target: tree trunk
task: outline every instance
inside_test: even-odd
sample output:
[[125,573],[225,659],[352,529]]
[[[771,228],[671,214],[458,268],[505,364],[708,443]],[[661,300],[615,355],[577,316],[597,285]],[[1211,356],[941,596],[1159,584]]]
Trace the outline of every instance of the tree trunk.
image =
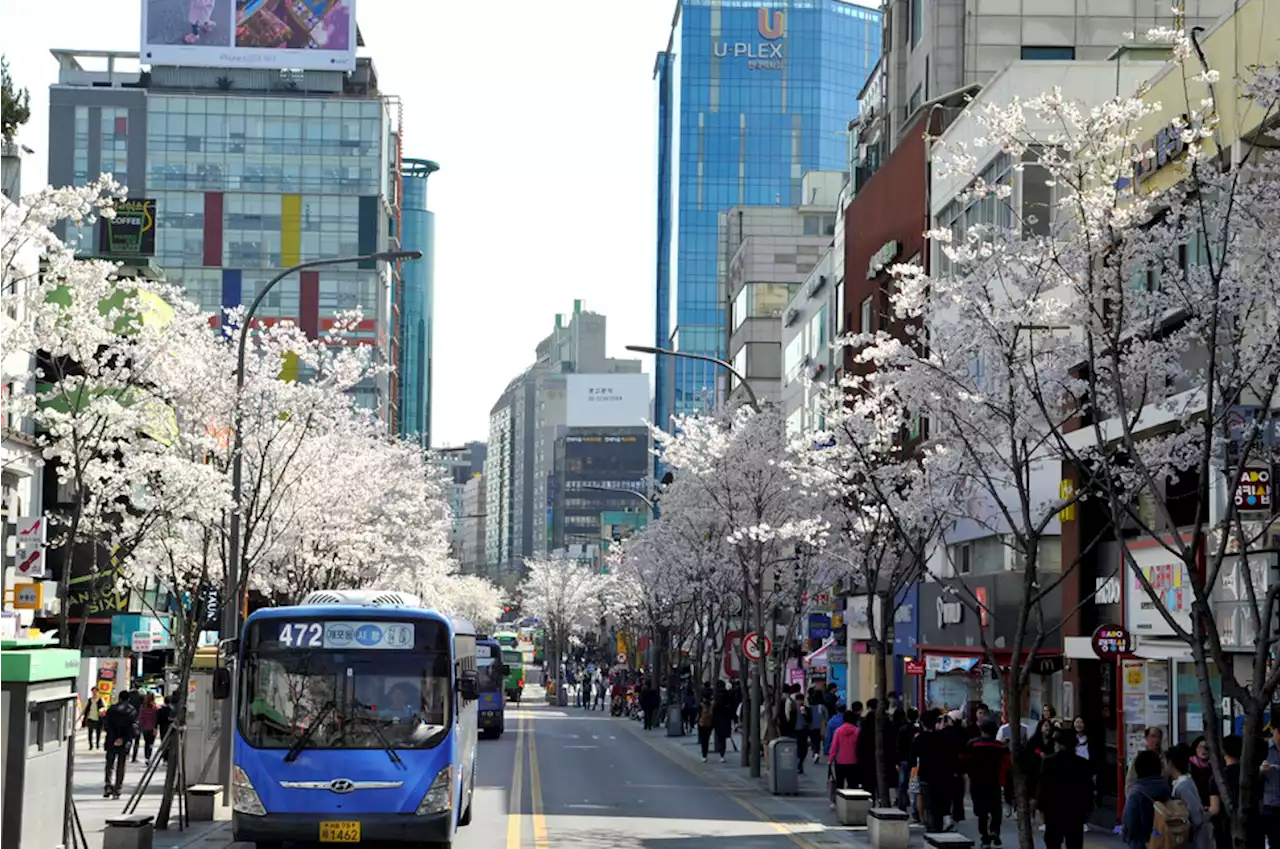
[[1020,764],[1023,747],[1027,741],[1023,739],[1021,698],[1023,686],[1021,671],[1020,652],[1016,652],[1010,664],[1007,711],[1010,730],[1016,809],[1015,817],[1017,824],[1019,849],[1035,849],[1034,831],[1026,778],[1022,772]]
[[875,673],[875,696],[877,703],[875,718],[875,749],[876,787],[880,805],[885,806],[891,805],[888,754],[889,717],[887,711],[887,670],[885,641],[881,639],[874,642],[874,658],[877,665]]
[[[194,655],[195,640],[190,638],[191,626],[184,629],[188,635],[187,645],[183,647],[180,654],[179,677],[176,693],[178,697],[178,707],[173,717],[173,724],[170,737],[166,744],[168,753],[162,798],[156,816],[155,825],[158,830],[167,829],[172,804],[175,792],[185,792],[186,787],[178,787],[178,767],[183,756],[180,744],[180,737],[177,728],[185,725],[188,706],[186,696],[188,692],[190,673]],[[198,622],[195,627],[198,634]]]
[[[65,548],[65,555],[59,580],[58,592],[61,603],[58,618],[59,644],[64,647],[73,647],[70,637],[69,619],[70,609],[70,586],[73,569],[78,532],[83,506],[78,497],[77,504],[72,515]],[[82,619],[87,618],[87,609],[82,612]]]
[[[766,658],[762,653],[760,661],[749,661],[751,665],[750,736],[749,742],[750,754],[749,764],[751,777],[758,778],[761,774],[762,749],[764,732],[762,725],[762,706],[764,702],[764,681]],[[762,588],[757,586],[755,596],[755,621],[758,637],[758,645],[763,648],[765,635],[764,630]],[[757,544],[757,560],[759,565],[761,554]],[[745,656],[745,637],[743,641]]]

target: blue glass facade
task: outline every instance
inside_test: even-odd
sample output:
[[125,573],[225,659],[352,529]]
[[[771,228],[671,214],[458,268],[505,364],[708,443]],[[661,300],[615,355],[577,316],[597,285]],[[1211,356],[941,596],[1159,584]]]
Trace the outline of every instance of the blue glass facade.
[[[881,53],[881,14],[877,11],[835,0],[683,0],[667,49],[660,53],[654,69],[658,103],[658,245],[656,279],[656,346],[724,358],[724,305],[717,286],[718,214],[734,205],[799,205],[804,172],[848,169],[847,124],[857,113],[857,95]],[[690,360],[657,357],[655,420],[665,426],[671,415],[693,412],[714,403],[719,375],[714,365]]]
[[403,250],[420,250],[424,256],[419,260],[405,263],[403,267],[403,286],[400,351],[397,375],[398,384],[400,436],[417,438],[423,447],[430,447],[433,303],[434,234],[434,214],[427,209],[427,183],[429,175],[439,169],[435,162],[406,158],[403,162]]

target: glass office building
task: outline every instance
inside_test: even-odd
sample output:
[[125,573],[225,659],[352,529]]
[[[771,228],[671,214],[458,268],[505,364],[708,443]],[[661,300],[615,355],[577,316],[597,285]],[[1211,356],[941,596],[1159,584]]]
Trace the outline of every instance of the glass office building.
[[[725,357],[724,294],[718,290],[718,214],[735,205],[800,206],[802,176],[808,171],[848,169],[848,122],[857,115],[857,96],[881,52],[881,16],[878,11],[838,0],[680,0],[667,48],[659,53],[654,67],[658,112],[658,149],[656,303],[656,346],[721,358]],[[711,363],[657,357],[655,421],[665,426],[670,416],[697,411],[714,404],[722,377]]]
[[427,209],[427,184],[429,176],[440,167],[430,160],[406,159],[402,161],[404,231],[402,249],[422,251],[423,258],[406,264],[403,271],[402,293],[398,301],[401,307],[399,360],[396,378],[399,385],[399,430],[402,437],[417,439],[423,447],[430,447],[433,307],[434,231],[434,214]]

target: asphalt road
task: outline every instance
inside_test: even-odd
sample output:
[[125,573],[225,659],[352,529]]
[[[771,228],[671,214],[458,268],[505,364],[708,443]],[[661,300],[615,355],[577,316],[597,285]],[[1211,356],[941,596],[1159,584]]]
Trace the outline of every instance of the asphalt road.
[[506,733],[499,741],[482,741],[473,824],[461,830],[455,844],[458,849],[604,849],[731,849],[770,849],[797,845],[777,825],[763,821],[728,792],[702,781],[660,737],[661,731],[645,733],[637,723],[579,709],[537,705],[509,712]]

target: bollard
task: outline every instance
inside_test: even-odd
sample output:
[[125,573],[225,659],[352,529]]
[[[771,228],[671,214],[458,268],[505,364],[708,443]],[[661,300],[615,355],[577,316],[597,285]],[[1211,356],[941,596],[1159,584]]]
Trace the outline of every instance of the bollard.
[[872,802],[872,796],[870,792],[858,789],[842,789],[836,790],[836,807],[838,821],[843,825],[866,825]]
[[943,832],[941,833],[925,833],[924,838],[925,844],[933,849],[972,849],[974,842],[971,838],[957,832]]
[[103,841],[103,849],[152,849],[154,837],[153,815],[134,814],[107,818]]
[[214,784],[200,784],[187,787],[187,817],[192,822],[210,822],[214,820],[215,800],[217,795],[221,793],[222,786]]
[[872,849],[908,849],[909,841],[909,827],[908,814],[896,808],[871,808],[868,815],[869,836]]

